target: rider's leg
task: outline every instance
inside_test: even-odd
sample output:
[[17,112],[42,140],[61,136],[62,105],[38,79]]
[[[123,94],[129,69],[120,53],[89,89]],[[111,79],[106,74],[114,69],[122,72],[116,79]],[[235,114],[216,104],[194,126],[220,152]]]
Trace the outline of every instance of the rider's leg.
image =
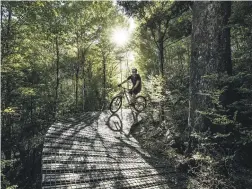
[[134,105],[136,100],[136,96],[140,91],[142,89],[134,89],[136,90],[131,90],[130,93],[131,98],[130,99],[130,105]]
[[136,100],[136,96],[140,91],[138,88],[137,90],[133,90],[131,93],[131,97],[130,104],[133,105],[135,104]]
[[129,93],[129,105],[132,105],[132,99],[133,91],[131,90],[127,93]]
[[131,97],[130,104],[134,104],[135,103],[136,95],[135,93],[132,93]]
[[129,97],[129,105],[133,105],[134,103],[135,96],[134,91],[130,90],[129,93],[130,94]]

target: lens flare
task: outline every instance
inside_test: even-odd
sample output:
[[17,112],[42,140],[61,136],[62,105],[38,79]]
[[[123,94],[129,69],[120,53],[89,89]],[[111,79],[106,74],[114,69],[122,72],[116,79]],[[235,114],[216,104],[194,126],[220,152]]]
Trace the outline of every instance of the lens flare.
[[117,45],[118,46],[123,46],[128,42],[129,38],[129,34],[127,30],[123,28],[118,28],[114,30],[112,34],[111,41]]

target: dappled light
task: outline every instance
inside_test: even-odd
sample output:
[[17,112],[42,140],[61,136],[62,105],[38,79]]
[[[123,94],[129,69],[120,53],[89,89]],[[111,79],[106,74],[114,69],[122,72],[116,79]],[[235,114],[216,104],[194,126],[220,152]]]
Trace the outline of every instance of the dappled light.
[[211,189],[246,189],[252,186],[252,70],[252,4],[248,1],[128,1],[111,0],[113,1],[1,1],[1,164],[1,188],[16,189],[86,188],[115,189],[125,188],[172,189],[206,188]]
[[[109,116],[107,112],[92,114],[87,113],[78,118],[63,122],[52,125],[47,132],[43,150],[42,167],[43,177],[42,188],[47,189],[55,187],[63,187],[68,184],[68,187],[81,188],[94,188],[98,187],[105,188],[114,188],[153,187],[157,186],[165,188],[175,187],[178,181],[173,178],[175,176],[174,171],[169,162],[159,162],[157,158],[142,149],[134,138],[130,134],[132,125],[137,122],[142,120],[145,115],[133,115],[130,110],[125,110],[120,113]],[[75,124],[71,121],[75,119]],[[170,184],[166,181],[170,179]]]

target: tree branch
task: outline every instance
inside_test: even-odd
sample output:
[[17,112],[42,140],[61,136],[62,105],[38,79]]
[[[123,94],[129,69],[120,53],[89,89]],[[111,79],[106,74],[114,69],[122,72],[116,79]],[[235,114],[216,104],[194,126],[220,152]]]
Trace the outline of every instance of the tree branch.
[[[183,39],[188,37],[189,36],[184,36],[179,39],[171,43],[164,46],[164,48],[168,47],[168,46],[172,45],[177,42],[182,40]],[[167,37],[167,39],[168,39],[168,38]]]

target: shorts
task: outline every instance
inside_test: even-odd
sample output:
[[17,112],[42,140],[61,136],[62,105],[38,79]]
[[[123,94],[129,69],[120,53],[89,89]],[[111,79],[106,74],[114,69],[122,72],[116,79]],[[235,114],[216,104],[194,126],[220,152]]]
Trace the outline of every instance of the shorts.
[[137,88],[133,90],[132,89],[128,92],[132,95],[133,94],[137,95],[141,90],[141,88]]

